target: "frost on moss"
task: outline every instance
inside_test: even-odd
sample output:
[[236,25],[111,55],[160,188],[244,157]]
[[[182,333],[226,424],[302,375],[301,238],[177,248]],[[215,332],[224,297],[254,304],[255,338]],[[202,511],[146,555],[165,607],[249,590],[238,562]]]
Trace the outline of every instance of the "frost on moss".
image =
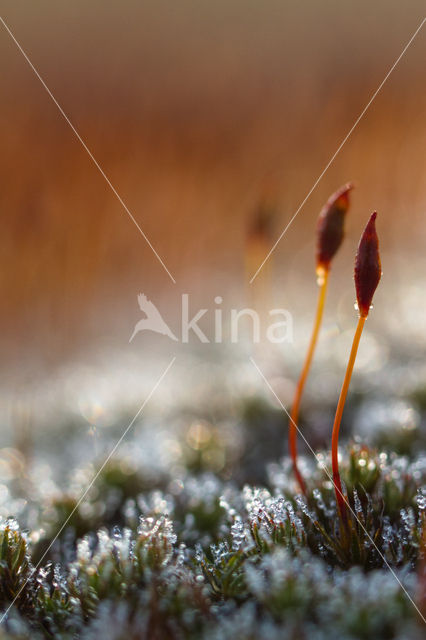
[[[122,459],[111,460],[107,482],[103,477],[51,549],[39,567],[40,547],[60,527],[63,510],[60,502],[76,501],[80,486],[63,494],[50,492],[20,514],[26,533],[15,520],[3,520],[0,529],[0,602],[3,612],[15,601],[2,626],[3,638],[102,638],[116,640],[124,638],[297,638],[301,637],[398,639],[422,637],[422,622],[407,594],[418,604],[426,561],[423,539],[426,518],[425,465],[421,458],[411,459],[352,444],[342,459],[342,476],[351,510],[349,535],[343,536],[336,510],[334,492],[323,466],[330,464],[326,455],[320,456],[318,466],[310,468],[308,497],[298,495],[287,471],[288,461],[268,466],[268,486],[238,486],[210,472],[182,470],[178,478],[163,473],[160,488],[144,482],[137,472],[125,484]],[[41,528],[50,513],[49,530]],[[79,482],[84,483],[85,473],[78,471]],[[101,506],[115,504],[113,512]]]

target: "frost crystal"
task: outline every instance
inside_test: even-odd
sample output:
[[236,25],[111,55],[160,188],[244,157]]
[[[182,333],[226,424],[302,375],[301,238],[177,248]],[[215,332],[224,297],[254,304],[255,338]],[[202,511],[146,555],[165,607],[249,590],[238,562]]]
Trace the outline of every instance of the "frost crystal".
[[237,516],[234,523],[231,528],[232,543],[232,547],[235,551],[239,550],[244,541],[246,536],[245,527],[242,521],[241,517]]

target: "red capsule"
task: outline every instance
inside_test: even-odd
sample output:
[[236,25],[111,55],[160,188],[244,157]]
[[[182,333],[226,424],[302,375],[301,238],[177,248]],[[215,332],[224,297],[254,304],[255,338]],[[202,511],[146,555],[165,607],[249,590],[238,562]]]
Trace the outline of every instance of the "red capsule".
[[355,283],[358,307],[359,311],[361,317],[367,317],[370,309],[374,293],[377,287],[382,275],[379,251],[379,243],[375,224],[377,212],[373,212],[365,228],[360,240],[355,262]]
[[329,269],[331,261],[341,244],[344,236],[344,225],[345,215],[349,207],[349,193],[354,187],[353,183],[348,183],[340,188],[330,197],[320,213],[317,225],[317,274]]

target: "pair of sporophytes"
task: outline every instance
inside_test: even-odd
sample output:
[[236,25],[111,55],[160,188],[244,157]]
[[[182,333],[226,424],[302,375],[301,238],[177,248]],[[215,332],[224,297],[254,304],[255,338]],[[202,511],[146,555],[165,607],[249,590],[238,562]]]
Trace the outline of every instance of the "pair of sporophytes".
[[[307,494],[306,484],[298,467],[297,454],[297,437],[299,409],[302,395],[313,357],[323,315],[331,263],[343,240],[345,219],[349,206],[349,196],[354,184],[349,183],[342,187],[330,197],[320,213],[317,226],[317,241],[316,272],[319,289],[317,308],[314,326],[303,368],[296,389],[289,425],[289,448],[295,476],[303,493]],[[376,230],[376,219],[377,213],[373,212],[361,236],[355,260],[354,276],[359,317],[335,415],[332,436],[332,461],[333,483],[338,506],[343,525],[347,527],[347,501],[343,493],[338,464],[338,442],[340,426],[346,398],[363,329],[371,307],[373,296],[381,277],[381,267],[378,238]]]

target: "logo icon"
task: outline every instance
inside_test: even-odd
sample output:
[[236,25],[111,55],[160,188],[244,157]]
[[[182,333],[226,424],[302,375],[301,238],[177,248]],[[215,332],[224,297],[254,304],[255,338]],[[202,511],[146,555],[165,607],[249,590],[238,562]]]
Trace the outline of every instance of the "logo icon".
[[171,330],[156,307],[144,294],[140,293],[137,297],[139,306],[141,310],[145,315],[146,317],[140,320],[136,324],[132,335],[129,340],[130,344],[137,333],[148,330],[165,335],[178,342],[178,339]]

